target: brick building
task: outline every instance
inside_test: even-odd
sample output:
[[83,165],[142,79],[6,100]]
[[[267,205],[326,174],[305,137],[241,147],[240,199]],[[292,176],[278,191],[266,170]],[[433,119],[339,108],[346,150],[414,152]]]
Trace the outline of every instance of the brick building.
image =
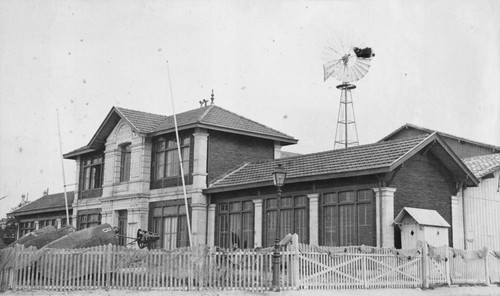
[[[281,217],[283,225],[280,236],[290,232],[298,232],[301,241],[313,244],[330,245],[349,245],[398,246],[398,233],[392,224],[394,217],[404,206],[435,209],[451,224],[455,209],[451,200],[457,193],[457,182],[475,186],[478,180],[437,133],[425,134],[346,149],[282,158],[281,147],[297,143],[297,139],[214,105],[210,105],[182,113],[177,115],[183,169],[185,178],[193,242],[228,247],[252,248],[258,246],[270,246],[276,234],[276,192],[271,180],[271,172],[278,163],[282,163],[289,173],[283,192]],[[170,249],[188,244],[187,220],[173,117],[153,114],[113,107],[95,134],[87,145],[64,155],[68,159],[74,159],[77,164],[77,186],[73,206],[74,225],[79,229],[87,227],[92,223],[109,223],[120,227],[123,235],[134,237],[137,229],[148,229],[160,234],[161,238],[153,247]]]

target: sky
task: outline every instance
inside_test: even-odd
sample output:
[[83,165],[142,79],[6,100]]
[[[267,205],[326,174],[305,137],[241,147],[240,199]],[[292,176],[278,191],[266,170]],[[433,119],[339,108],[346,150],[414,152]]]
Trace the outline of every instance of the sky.
[[[359,144],[374,143],[406,123],[409,123],[500,147],[500,2],[494,1],[187,1],[68,0],[1,0],[0,5],[0,199],[0,219],[20,202],[22,194],[28,194],[30,200],[38,199],[48,187],[50,193],[62,192],[64,183],[60,147],[66,153],[87,144],[113,106],[160,114],[172,114],[172,100],[177,113],[200,107],[199,100],[208,99],[213,88],[216,105],[295,137],[299,143],[284,150],[299,153],[310,153],[333,149],[340,94],[335,79],[323,80],[324,50],[330,40],[339,36],[353,36],[372,48],[376,55],[366,76],[356,83],[357,88],[352,92]],[[73,191],[76,176],[74,160],[63,160],[67,189]],[[58,117],[61,131],[59,140]]]

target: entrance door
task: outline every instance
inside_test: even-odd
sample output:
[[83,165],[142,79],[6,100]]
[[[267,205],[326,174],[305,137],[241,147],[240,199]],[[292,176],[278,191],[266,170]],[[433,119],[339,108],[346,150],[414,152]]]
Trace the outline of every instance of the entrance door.
[[122,246],[126,245],[127,241],[126,237],[127,235],[127,217],[128,215],[127,210],[122,210],[118,211],[118,217],[119,237],[119,245],[123,245]]

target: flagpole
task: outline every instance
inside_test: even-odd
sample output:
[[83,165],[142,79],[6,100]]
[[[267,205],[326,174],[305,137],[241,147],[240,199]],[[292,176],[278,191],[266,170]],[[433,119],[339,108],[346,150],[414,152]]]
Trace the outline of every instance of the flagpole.
[[187,196],[185,182],[183,164],[178,129],[174,104],[174,100],[171,81],[169,65],[167,60],[167,68],[169,84],[171,99],[172,110],[173,114],[175,131],[176,137],[177,146],[179,161],[182,185],[184,197],[185,207],[187,219],[188,234],[189,240],[189,245],[192,246],[192,237],[190,221],[190,217]]
[[65,173],[64,166],[64,161],[62,150],[62,145],[60,129],[59,116],[58,109],[56,109],[57,115],[58,134],[59,140],[59,145],[61,158],[61,162],[63,178],[64,197],[65,199],[66,219],[66,225],[70,225],[69,212],[68,205],[68,201],[66,187]]

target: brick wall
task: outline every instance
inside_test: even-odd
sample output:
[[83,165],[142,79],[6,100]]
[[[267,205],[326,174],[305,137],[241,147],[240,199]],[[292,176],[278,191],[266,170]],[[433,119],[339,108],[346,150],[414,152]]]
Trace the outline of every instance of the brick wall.
[[[394,214],[395,216],[401,211],[403,207],[411,207],[435,210],[452,226],[451,202],[450,197],[452,194],[453,183],[449,176],[449,172],[430,152],[423,156],[418,154],[409,159],[397,173],[389,187],[397,188],[394,200]],[[400,230],[396,227],[395,231],[396,235],[396,242],[399,238],[399,234]],[[450,230],[449,242],[451,247],[452,241],[452,233]]]
[[247,136],[231,134],[209,130],[208,147],[208,166],[207,170],[208,174],[208,181],[210,181],[231,169],[233,169],[246,162],[256,161],[270,159],[274,159],[274,141],[249,137]]

